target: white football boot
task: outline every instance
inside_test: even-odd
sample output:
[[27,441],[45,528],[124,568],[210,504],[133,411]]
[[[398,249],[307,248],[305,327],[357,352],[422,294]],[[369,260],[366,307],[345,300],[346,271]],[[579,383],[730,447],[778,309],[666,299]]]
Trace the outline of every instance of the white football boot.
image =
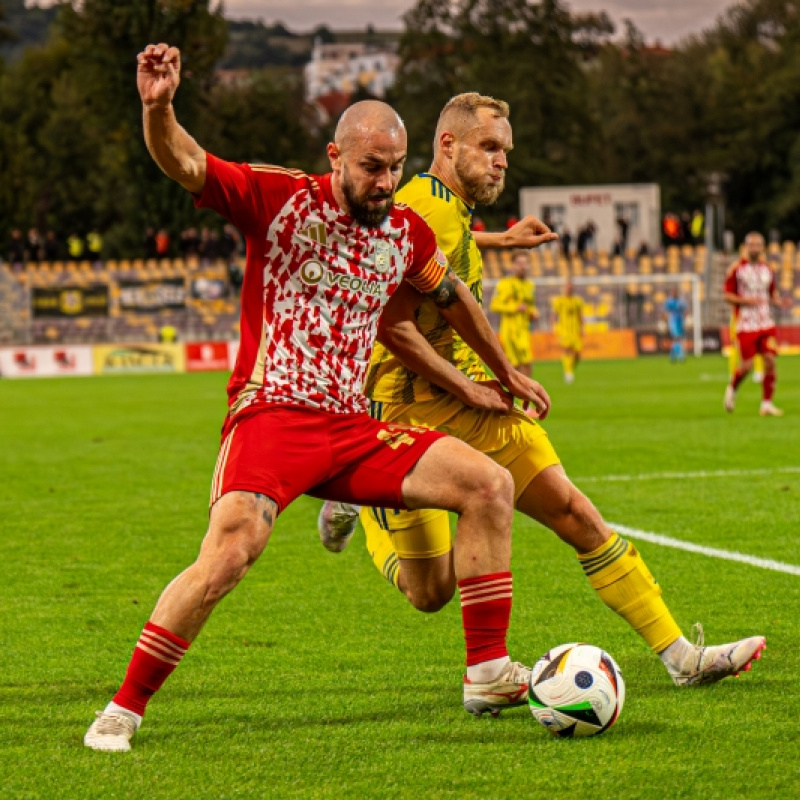
[[728,385],[726,388],[724,398],[724,407],[726,411],[730,413],[734,411],[735,407],[735,391],[731,385]]
[[738,676],[740,672],[750,671],[753,661],[760,660],[762,652],[766,647],[765,637],[757,636],[717,646],[704,646],[704,635],[702,625],[696,623],[692,630],[694,641],[678,668],[668,665],[667,668],[675,684],[679,686],[691,686],[712,683],[730,676]]
[[759,412],[761,416],[769,416],[782,417],[784,414],[783,410],[778,408],[770,401],[762,401]]
[[518,662],[510,662],[506,669],[494,681],[487,683],[472,683],[465,675],[464,680],[464,708],[470,713],[479,717],[487,711],[495,717],[505,708],[527,704],[531,669]]
[[137,720],[133,716],[122,711],[106,712],[97,712],[97,717],[88,730],[84,738],[84,745],[95,750],[121,752],[127,752],[131,750],[130,741],[138,728]]
[[322,544],[327,550],[337,553],[343,551],[349,543],[356,529],[360,512],[359,506],[341,502],[325,501],[318,517],[318,531]]

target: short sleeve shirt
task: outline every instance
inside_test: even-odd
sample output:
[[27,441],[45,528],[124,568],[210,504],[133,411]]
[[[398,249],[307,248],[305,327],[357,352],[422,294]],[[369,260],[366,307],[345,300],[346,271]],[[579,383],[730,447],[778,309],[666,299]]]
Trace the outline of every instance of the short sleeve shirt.
[[241,344],[228,389],[230,415],[268,404],[296,405],[338,413],[360,413],[368,407],[361,390],[376,336],[379,313],[404,278],[422,292],[434,290],[446,273],[447,264],[428,225],[409,208],[396,204],[379,227],[369,228],[358,224],[337,205],[331,187],[331,175],[315,176],[275,166],[230,163],[207,154],[207,179],[195,205],[215,210],[239,229],[247,243],[246,266],[241,298]]
[[728,273],[725,283],[725,291],[743,298],[758,300],[758,305],[736,306],[734,310],[736,329],[737,333],[744,333],[768,330],[775,326],[770,307],[770,300],[775,288],[775,279],[773,270],[767,263],[761,262],[754,264],[743,258]]

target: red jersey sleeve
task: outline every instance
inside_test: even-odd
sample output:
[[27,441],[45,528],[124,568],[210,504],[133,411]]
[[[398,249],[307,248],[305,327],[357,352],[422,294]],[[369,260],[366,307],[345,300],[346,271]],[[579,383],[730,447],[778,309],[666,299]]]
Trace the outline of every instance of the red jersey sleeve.
[[724,292],[734,294],[739,294],[737,276],[738,270],[738,266],[731,268],[726,276],[724,287]]
[[298,179],[305,176],[297,171],[264,165],[239,164],[226,161],[207,153],[207,169],[206,180],[201,194],[194,199],[196,207],[213,209],[234,225],[247,237],[252,236],[263,237],[272,221],[288,199],[298,189]]
[[410,223],[410,229],[409,234],[413,242],[412,257],[412,262],[405,272],[404,278],[410,282],[420,293],[427,294],[434,290],[441,282],[447,273],[448,269],[447,259],[437,245],[435,235],[426,222],[417,214],[413,212],[409,215]]

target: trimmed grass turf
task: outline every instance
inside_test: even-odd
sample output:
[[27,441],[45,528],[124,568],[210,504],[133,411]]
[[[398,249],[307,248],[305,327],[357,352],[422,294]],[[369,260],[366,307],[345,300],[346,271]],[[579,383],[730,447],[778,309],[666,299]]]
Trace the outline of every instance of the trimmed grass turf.
[[[628,702],[617,725],[596,740],[560,741],[538,727],[524,708],[476,721],[459,706],[462,645],[457,602],[431,617],[416,612],[376,574],[358,536],[345,554],[324,552],[314,533],[318,501],[302,498],[281,517],[265,555],[234,594],[222,603],[184,662],[155,700],[130,755],[95,753],[82,748],[82,737],[95,709],[103,707],[121,679],[133,644],[162,587],[194,558],[205,524],[207,495],[224,405],[223,374],[0,382],[0,564],[0,789],[6,798],[466,797],[797,797],[800,793],[800,698],[797,692],[800,578],[641,543],[640,548],[684,631],[701,619],[711,643],[763,632],[770,648],[748,676],[699,689],[674,689],[656,657],[592,595],[568,547],[519,514],[515,526],[515,602],[510,641],[513,656],[530,662],[554,644],[580,639],[606,648],[621,665],[628,687]],[[555,364],[536,369],[555,401],[547,427],[568,471],[610,520],[696,542],[799,564],[800,474],[606,482],[603,476],[671,471],[753,469],[800,465],[800,359],[781,359],[777,401],[788,412],[784,420],[758,418],[758,387],[744,385],[735,416],[721,412],[725,362],[710,357],[675,367],[661,359],[581,364],[575,386],[564,387]]]

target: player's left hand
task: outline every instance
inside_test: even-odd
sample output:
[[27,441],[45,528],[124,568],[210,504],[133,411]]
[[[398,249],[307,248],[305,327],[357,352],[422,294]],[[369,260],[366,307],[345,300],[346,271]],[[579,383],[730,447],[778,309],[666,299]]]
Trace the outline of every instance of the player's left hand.
[[549,242],[557,241],[559,236],[535,216],[528,215],[511,227],[505,233],[506,246],[518,248],[534,248]]
[[551,403],[548,393],[538,382],[518,372],[514,371],[505,382],[506,388],[513,396],[523,400],[523,409],[527,410],[530,404],[534,407],[537,413],[538,419],[544,420],[549,413]]

